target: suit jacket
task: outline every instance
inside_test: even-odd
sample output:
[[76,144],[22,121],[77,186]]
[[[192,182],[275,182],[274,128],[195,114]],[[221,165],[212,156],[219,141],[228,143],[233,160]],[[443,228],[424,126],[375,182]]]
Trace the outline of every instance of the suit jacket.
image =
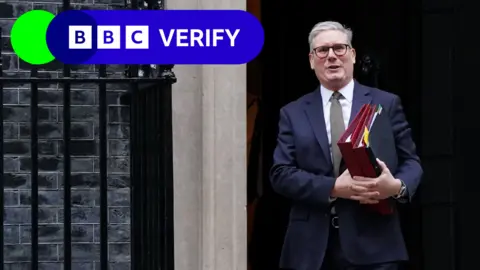
[[[318,87],[316,90],[284,106],[280,111],[279,129],[277,145],[274,154],[274,161],[270,173],[270,178],[273,189],[278,193],[292,200],[289,224],[284,241],[280,263],[281,268],[300,270],[316,270],[320,269],[327,246],[330,224],[330,194],[335,182],[329,146],[323,113],[322,97]],[[398,212],[391,215],[381,215],[368,210],[365,206],[351,200],[337,199],[335,206],[339,219],[339,231],[341,244],[346,258],[353,264],[364,265],[387,262],[409,260],[401,231]],[[409,201],[415,193],[423,173],[411,135],[411,131],[405,118],[399,97],[390,93],[362,85],[355,81],[352,109],[350,122],[365,103],[381,104],[388,113],[392,128],[384,132],[393,132],[398,156],[398,168],[392,174],[403,181],[407,187]]]

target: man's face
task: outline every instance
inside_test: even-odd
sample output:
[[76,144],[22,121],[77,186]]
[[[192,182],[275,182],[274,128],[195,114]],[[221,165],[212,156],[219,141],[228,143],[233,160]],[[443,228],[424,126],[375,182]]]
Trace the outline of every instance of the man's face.
[[317,77],[322,85],[332,90],[337,90],[345,86],[353,77],[353,72],[355,60],[355,50],[348,45],[347,35],[342,32],[333,30],[320,32],[315,38],[312,43],[314,50],[309,54],[311,68],[315,71]]

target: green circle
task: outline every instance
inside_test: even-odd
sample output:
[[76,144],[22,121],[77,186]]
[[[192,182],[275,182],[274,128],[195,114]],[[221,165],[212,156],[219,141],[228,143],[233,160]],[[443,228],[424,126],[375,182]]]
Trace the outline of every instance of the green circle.
[[47,11],[39,10],[32,10],[20,16],[15,22],[11,31],[11,42],[13,49],[20,59],[32,65],[39,65],[46,64],[54,60],[55,58],[51,53],[48,47],[46,38],[48,26],[55,16]]

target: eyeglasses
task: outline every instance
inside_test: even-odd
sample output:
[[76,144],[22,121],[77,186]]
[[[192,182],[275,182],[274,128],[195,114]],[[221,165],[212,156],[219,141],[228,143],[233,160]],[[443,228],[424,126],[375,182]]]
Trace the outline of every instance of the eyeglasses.
[[320,58],[324,58],[327,57],[330,51],[330,49],[332,49],[335,55],[338,56],[342,56],[346,54],[349,47],[350,49],[351,47],[352,46],[345,44],[334,44],[336,45],[328,46],[320,46],[313,49],[312,52],[314,52],[316,56]]

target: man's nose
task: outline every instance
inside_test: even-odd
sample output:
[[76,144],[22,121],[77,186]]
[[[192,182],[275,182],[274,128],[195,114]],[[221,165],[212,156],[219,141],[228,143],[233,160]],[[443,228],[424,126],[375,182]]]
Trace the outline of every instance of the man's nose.
[[329,48],[328,54],[327,55],[327,59],[329,60],[333,60],[337,59],[337,55],[334,53],[333,48]]

